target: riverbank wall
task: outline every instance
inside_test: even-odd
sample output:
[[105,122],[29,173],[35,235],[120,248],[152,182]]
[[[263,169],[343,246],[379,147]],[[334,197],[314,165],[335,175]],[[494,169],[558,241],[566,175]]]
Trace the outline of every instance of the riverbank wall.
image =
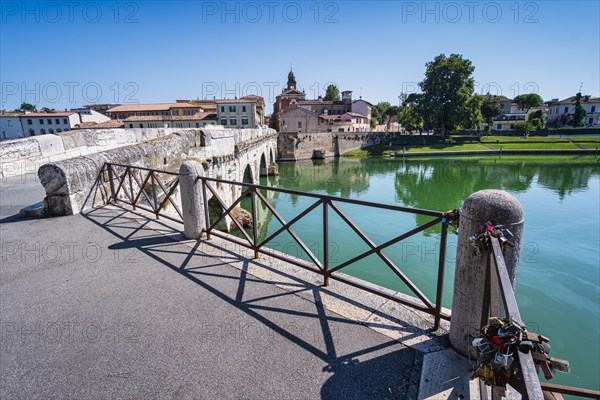
[[283,132],[278,135],[278,159],[281,161],[289,161],[319,158],[335,157],[352,150],[366,147],[388,142],[393,137],[392,134],[383,132],[333,132],[313,133]]

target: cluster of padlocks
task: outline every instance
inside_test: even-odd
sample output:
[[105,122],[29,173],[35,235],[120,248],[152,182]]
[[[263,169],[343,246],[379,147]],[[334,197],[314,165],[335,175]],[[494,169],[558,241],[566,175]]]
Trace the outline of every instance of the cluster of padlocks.
[[503,393],[513,374],[517,373],[519,367],[518,358],[519,351],[531,354],[536,366],[536,370],[542,369],[544,376],[547,380],[552,379],[557,371],[569,373],[570,369],[568,361],[550,357],[549,353],[551,349],[548,338],[539,334],[527,331],[526,327],[513,319],[503,319],[492,317],[487,325],[481,329],[481,337],[474,339],[472,343],[478,350],[478,357],[477,364],[471,375],[471,379],[478,378],[482,379],[486,385],[495,387],[497,392]]
[[478,235],[473,235],[469,236],[469,243],[474,249],[476,255],[480,255],[487,251],[489,243],[488,239],[490,236],[498,239],[503,252],[507,246],[514,247],[514,244],[512,243],[513,235],[511,231],[502,225],[498,225],[494,226],[491,222],[486,222],[484,231]]

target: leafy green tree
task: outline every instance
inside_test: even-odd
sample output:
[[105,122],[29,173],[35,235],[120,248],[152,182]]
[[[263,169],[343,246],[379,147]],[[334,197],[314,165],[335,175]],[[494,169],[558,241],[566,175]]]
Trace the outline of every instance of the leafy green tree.
[[579,91],[576,95],[575,110],[571,118],[570,119],[570,124],[574,127],[582,127],[584,124],[584,119],[587,114],[585,110],[581,105],[581,99],[582,95]]
[[444,54],[439,54],[433,61],[426,63],[425,79],[419,84],[424,95],[424,104],[428,122],[444,136],[459,125],[466,126],[472,123],[473,118],[469,113],[473,112],[474,81],[473,77],[474,67],[470,61],[457,54],[452,54],[448,57]]
[[544,128],[544,124],[542,119],[540,118],[534,118],[527,122],[530,123],[533,129],[531,130],[541,130]]
[[34,105],[27,103],[23,102],[18,110],[19,111],[23,112],[28,111],[34,112],[37,111],[37,107]]
[[528,110],[533,107],[538,107],[543,104],[543,100],[538,94],[534,93],[524,94],[516,96],[513,100],[516,103],[523,109]]
[[51,109],[47,107],[43,107],[40,112],[51,113],[55,112],[55,109]]
[[541,110],[536,110],[536,111],[529,114],[528,117],[528,121],[533,121],[531,120],[538,119],[543,120],[543,111]]
[[332,84],[331,84],[327,87],[324,99],[326,101],[339,101],[340,99],[340,94],[339,90],[336,85]]
[[417,130],[422,131],[424,124],[423,94],[411,93],[410,95],[406,96],[403,102],[398,115],[399,120],[403,127],[404,127],[409,131]]
[[467,111],[464,117],[463,121],[460,122],[457,127],[461,129],[475,129],[479,130],[479,127],[482,121],[481,105],[483,97],[480,95],[474,95],[467,103]]
[[372,106],[371,112],[372,118],[374,118],[377,122],[377,124],[382,125],[386,123],[390,116],[386,113],[388,109],[391,106],[389,102],[380,102]]
[[502,109],[497,96],[493,96],[488,92],[482,99],[480,110],[483,120],[487,123],[488,129],[488,134],[491,130],[494,117],[502,113]]

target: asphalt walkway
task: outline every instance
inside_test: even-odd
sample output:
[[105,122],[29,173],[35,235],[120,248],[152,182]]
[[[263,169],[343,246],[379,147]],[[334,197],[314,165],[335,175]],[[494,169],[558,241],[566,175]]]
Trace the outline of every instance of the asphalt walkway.
[[417,397],[422,354],[358,322],[323,308],[319,292],[310,282],[260,279],[215,257],[199,252],[193,243],[177,241],[176,232],[125,209],[111,206],[82,215],[42,219],[21,219],[14,216],[21,207],[42,200],[44,189],[33,179],[3,180],[0,192],[0,237],[2,244],[0,280],[0,399],[8,399],[411,399]]

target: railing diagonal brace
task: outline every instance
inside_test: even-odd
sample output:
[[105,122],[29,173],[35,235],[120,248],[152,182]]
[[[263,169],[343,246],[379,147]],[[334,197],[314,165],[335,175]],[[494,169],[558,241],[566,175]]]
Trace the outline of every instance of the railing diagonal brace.
[[331,269],[330,272],[334,272],[343,268],[351,264],[376,252],[388,247],[430,227],[435,225],[441,221],[441,217],[438,217],[433,220],[410,231],[386,242],[353,258]]
[[[211,186],[208,182],[205,182],[206,187],[209,189],[224,211],[217,219],[207,230],[209,232],[213,230],[221,220],[223,220],[228,214],[229,216],[231,212],[243,199],[249,195],[250,191],[249,188],[243,192],[238,199],[234,201],[232,205],[228,208],[216,192]],[[234,223],[238,228],[250,245],[253,245],[253,241],[246,232],[236,218],[231,218]]]
[[290,221],[286,223],[284,219],[280,216],[274,208],[262,194],[260,191],[256,191],[257,195],[260,199],[273,214],[282,225],[283,226],[259,244],[256,248],[260,248],[284,231],[287,231],[318,268],[322,270],[323,269],[322,264],[291,228],[291,225],[298,221],[317,207],[323,203],[322,199],[316,202]]
[[154,208],[154,206],[151,201],[147,194],[146,194],[144,189],[147,183],[151,176],[151,172],[150,174],[149,172],[141,185],[138,179],[134,174],[134,179],[140,188],[140,190],[132,203],[136,204],[142,194],[144,194],[144,196],[150,205]]

